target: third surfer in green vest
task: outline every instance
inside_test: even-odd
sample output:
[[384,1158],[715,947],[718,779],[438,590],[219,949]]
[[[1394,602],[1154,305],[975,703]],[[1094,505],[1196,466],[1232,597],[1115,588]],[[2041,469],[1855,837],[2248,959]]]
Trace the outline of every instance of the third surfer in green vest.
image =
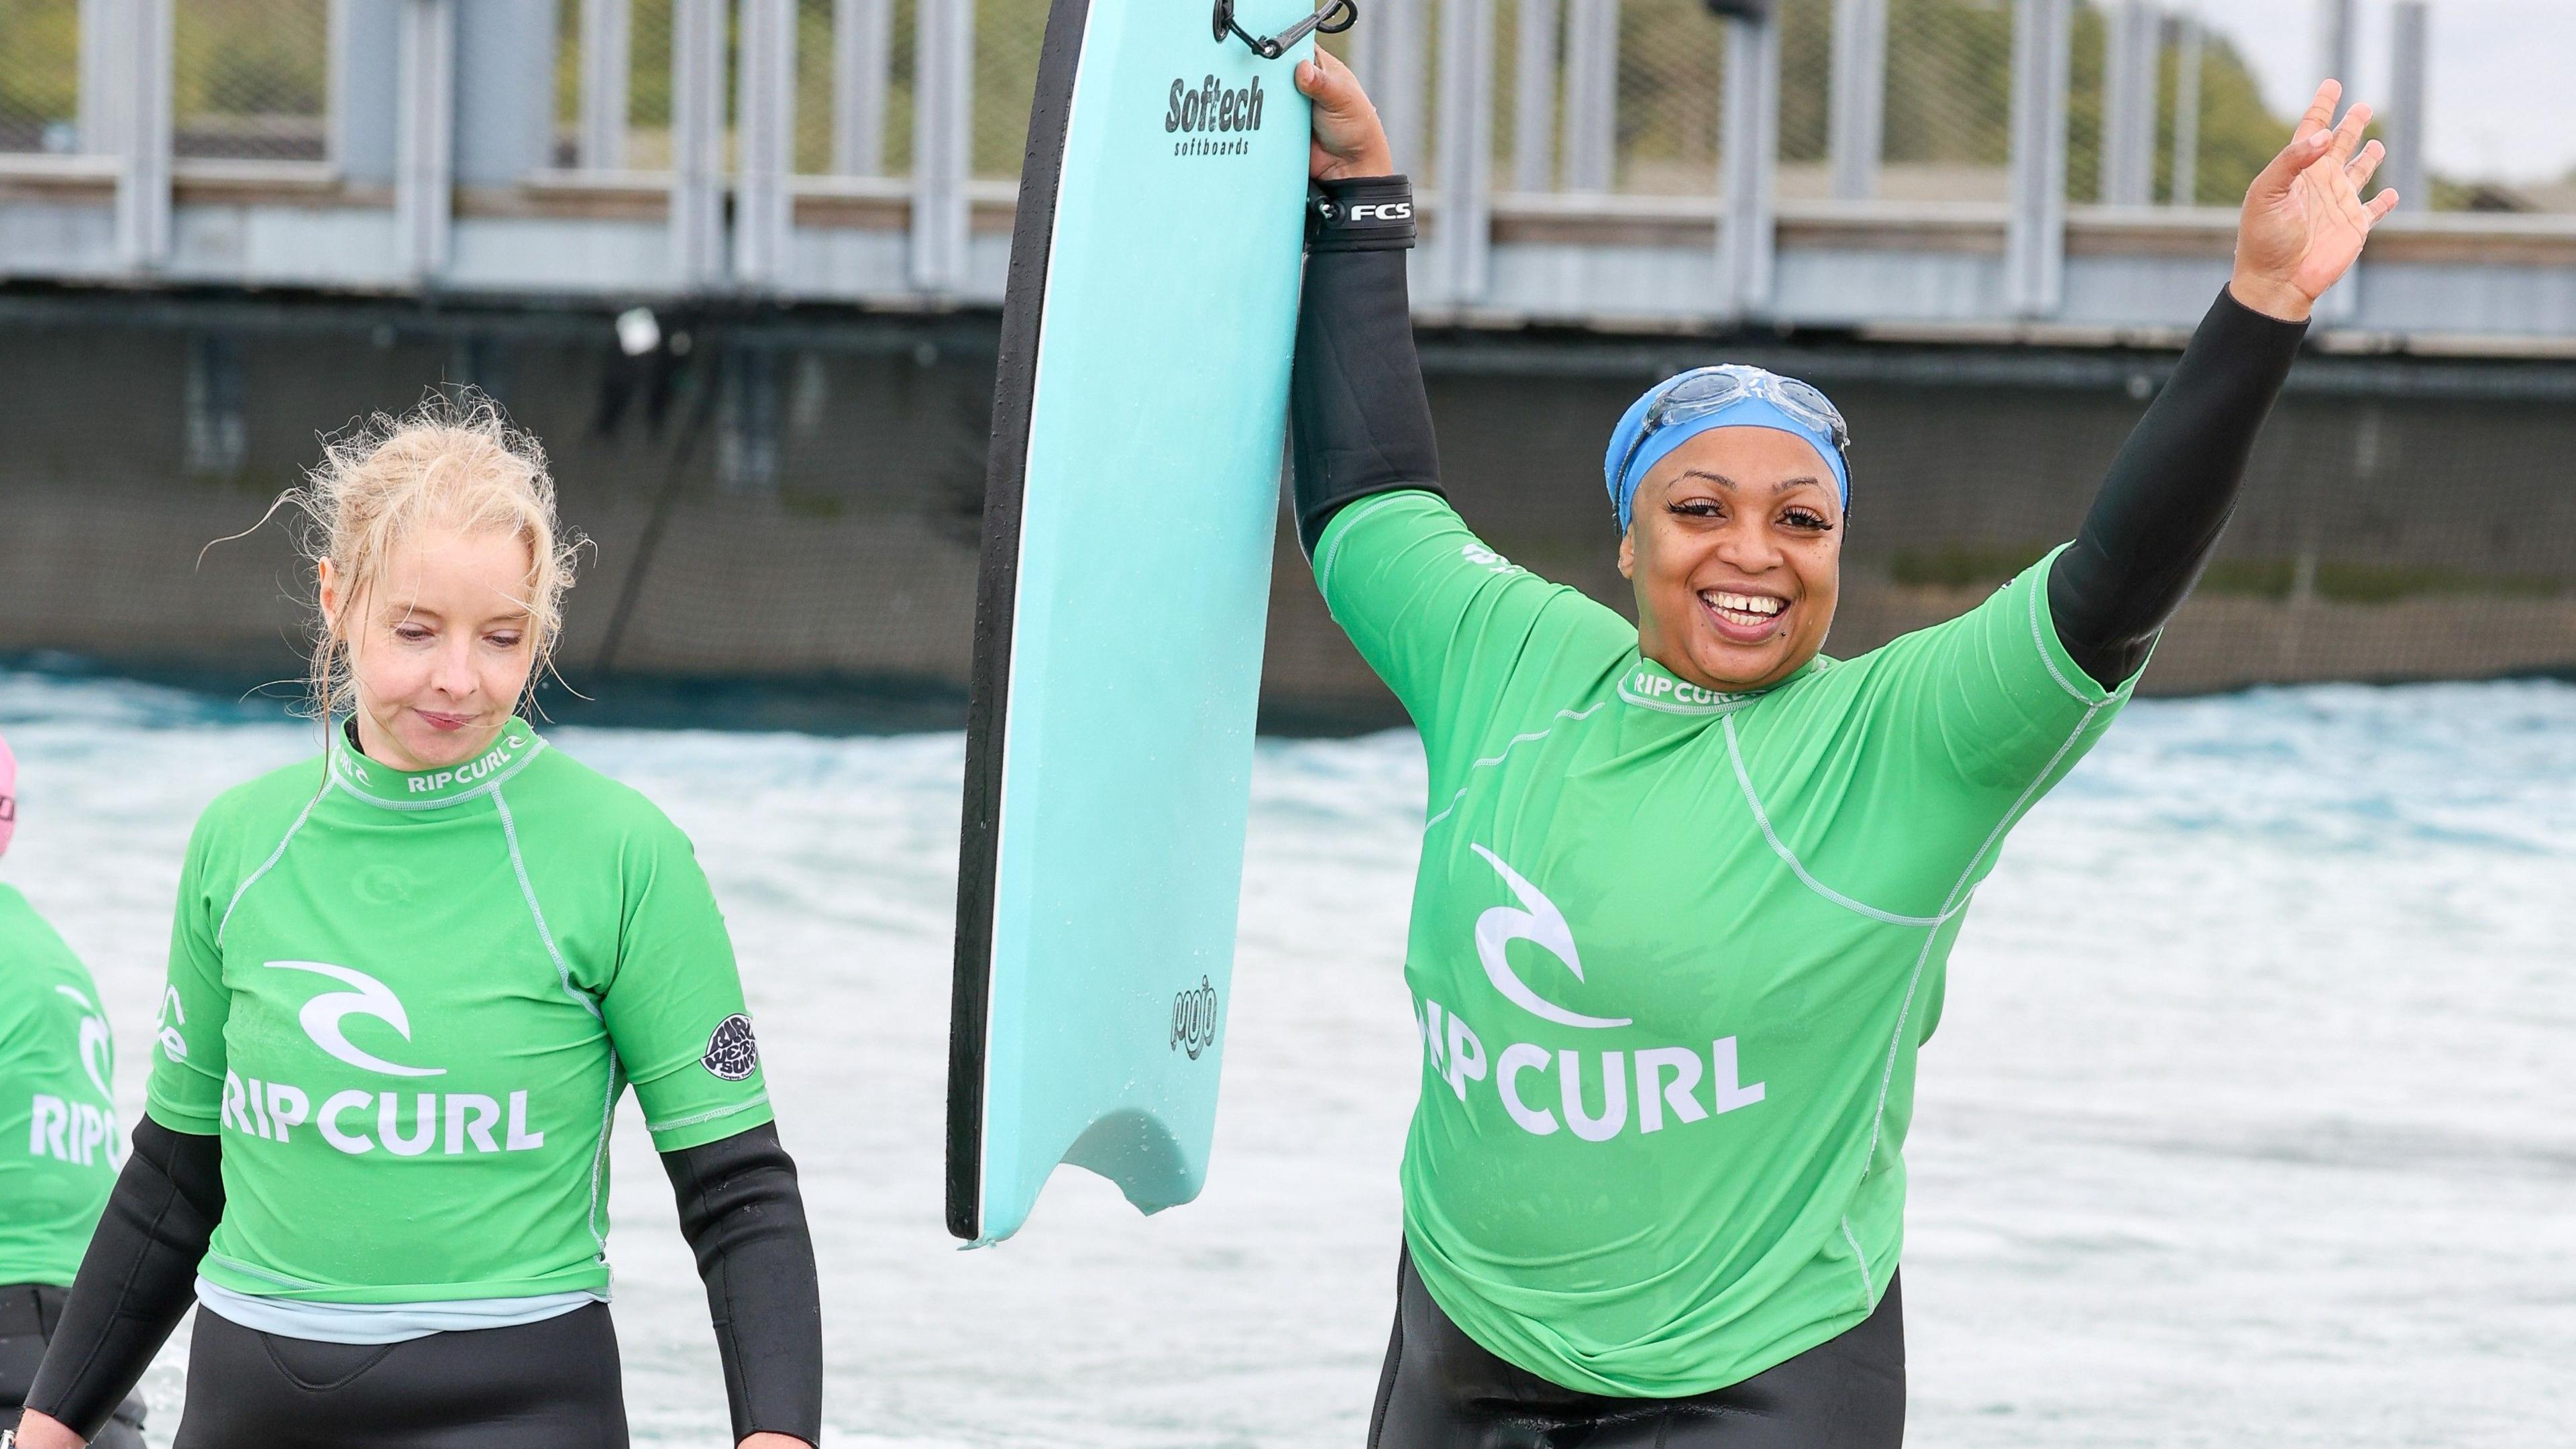
[[628,1436],[608,1300],[608,1138],[617,1102],[631,1086],[679,1198],[681,1223],[707,1284],[737,1441],[747,1449],[791,1449],[820,1442],[821,1352],[816,1270],[793,1165],[780,1144],[727,930],[686,836],[644,797],[549,748],[520,713],[555,640],[570,563],[542,453],[487,405],[443,400],[335,444],[298,500],[313,517],[318,601],[315,708],[329,729],[323,755],[228,790],[201,816],[185,861],[144,1119],[27,1400],[22,1449],[65,1449],[98,1432],[191,1302],[199,1307],[176,1449],[623,1449]]
[[1371,106],[1346,68],[1321,54],[1297,75],[1314,104],[1312,227],[1292,394],[1297,520],[1323,599],[1420,728],[1431,782],[1406,959],[1425,1066],[1402,1169],[1405,1262],[1370,1440],[1385,1449],[1529,1446],[1893,1446],[1901,1440],[1906,1392],[1898,1279],[1916,1054],[1938,1016],[1948,952],[2007,832],[2097,741],[2129,699],[2155,639],[2200,574],[2231,510],[2251,446],[2300,346],[2313,303],[2350,268],[2395,196],[2362,197],[2382,154],[2360,105],[2336,126],[2330,81],[2245,200],[2232,279],[2106,478],[2078,535],[1963,616],[1845,661],[1825,657],[1853,488],[1848,427],[1816,388],[1746,366],[1701,367],[1650,388],[1612,430],[1603,470],[1637,623],[1486,548],[1445,501],[1405,293],[1413,207]]

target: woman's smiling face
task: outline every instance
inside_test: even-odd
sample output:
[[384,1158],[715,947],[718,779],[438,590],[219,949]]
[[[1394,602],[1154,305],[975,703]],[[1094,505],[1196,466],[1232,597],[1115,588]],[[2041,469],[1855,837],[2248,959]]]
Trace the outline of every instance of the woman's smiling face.
[[1619,557],[1620,572],[1635,586],[1641,652],[1681,679],[1723,693],[1776,685],[1814,657],[1823,646],[1837,604],[1844,512],[1834,474],[1812,444],[1795,434],[1761,426],[1712,428],[1675,448],[1639,483]]

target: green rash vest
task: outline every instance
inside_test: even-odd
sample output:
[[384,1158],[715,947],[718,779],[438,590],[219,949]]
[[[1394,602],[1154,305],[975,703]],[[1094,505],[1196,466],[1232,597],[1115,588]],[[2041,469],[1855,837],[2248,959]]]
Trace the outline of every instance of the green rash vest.
[[123,1143],[112,1097],[114,1047],[91,976],[63,940],[15,889],[0,884],[0,1285],[31,1284],[70,1285],[116,1177]]
[[616,1100],[631,1083],[661,1152],[723,1139],[772,1120],[727,930],[686,836],[641,795],[563,756],[514,719],[487,753],[454,769],[404,774],[337,747],[327,757],[271,773],[218,797],[197,824],[184,868],[147,1112],[172,1131],[221,1135],[226,1205],[200,1274],[238,1294],[321,1304],[411,1304],[607,1292],[608,1136]]
[[1761,693],[1712,694],[1641,658],[1636,627],[1573,589],[1547,583],[1486,549],[1436,495],[1401,490],[1342,509],[1319,542],[1315,573],[1331,613],[1417,721],[1428,758],[1429,797],[1405,961],[1426,1068],[1401,1170],[1406,1234],[1414,1264],[1435,1300],[1476,1342],[1563,1387],[1618,1397],[1678,1398],[1733,1385],[1842,1333],[1871,1314],[1899,1262],[1917,1047],[1938,1019],[1946,961],[1969,901],[2008,829],[2085,754],[2129,696],[2099,688],[2067,655],[2050,620],[2044,560],[1964,616],[1847,661],[1820,658]]

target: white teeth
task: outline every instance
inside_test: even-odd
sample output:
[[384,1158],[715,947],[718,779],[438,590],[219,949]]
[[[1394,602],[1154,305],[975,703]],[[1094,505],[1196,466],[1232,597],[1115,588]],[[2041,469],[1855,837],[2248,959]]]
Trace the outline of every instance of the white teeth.
[[1747,595],[1723,591],[1707,591],[1700,596],[1714,607],[1726,612],[1764,617],[1776,616],[1786,608],[1785,601],[1772,597]]

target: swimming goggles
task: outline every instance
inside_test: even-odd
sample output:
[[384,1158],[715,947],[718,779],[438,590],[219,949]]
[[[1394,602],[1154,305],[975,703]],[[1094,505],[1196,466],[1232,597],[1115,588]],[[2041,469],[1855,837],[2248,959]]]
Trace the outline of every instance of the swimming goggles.
[[1850,437],[1846,420],[1823,393],[1807,383],[1744,364],[1727,364],[1701,368],[1684,374],[1665,388],[1648,407],[1637,433],[1622,458],[1615,478],[1624,487],[1629,484],[1628,471],[1649,439],[1664,428],[1709,416],[1749,397],[1768,401],[1792,418],[1828,436],[1847,462]]

